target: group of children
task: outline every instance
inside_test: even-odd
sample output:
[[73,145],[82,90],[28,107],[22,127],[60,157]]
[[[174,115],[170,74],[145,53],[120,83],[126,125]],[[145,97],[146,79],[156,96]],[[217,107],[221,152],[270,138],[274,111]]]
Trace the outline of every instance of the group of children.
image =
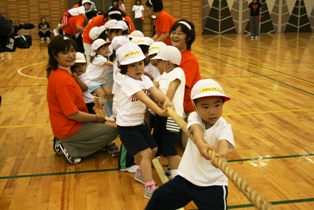
[[[222,172],[208,161],[207,149],[215,150],[219,157],[225,158],[230,150],[234,150],[234,142],[231,127],[221,116],[224,102],[230,99],[223,91],[220,85],[211,79],[201,80],[195,84],[190,95],[194,104],[195,110],[188,118],[188,128],[193,133],[195,138],[194,142],[189,141],[182,158],[178,154],[175,146],[180,129],[166,111],[168,107],[173,108],[180,117],[185,118],[183,104],[186,78],[183,70],[179,67],[181,60],[181,52],[175,47],[166,45],[162,42],[155,42],[150,38],[144,36],[142,32],[135,31],[129,35],[122,35],[123,28],[117,20],[110,20],[102,27],[96,29],[105,31],[105,36],[101,38],[93,36],[94,40],[91,46],[90,60],[86,60],[84,54],[77,52],[75,65],[71,67],[73,77],[81,87],[89,112],[93,112],[93,94],[98,95],[106,113],[106,120],[115,121],[121,142],[119,161],[119,168],[123,171],[135,172],[134,179],[144,185],[144,197],[150,199],[146,209],[172,209],[181,207],[193,200],[200,209],[208,209],[209,205],[213,209],[222,209],[226,207],[227,189],[228,179]],[[171,180],[157,189],[152,170],[152,159],[161,154],[168,158],[171,171]],[[137,153],[142,157],[137,167],[134,162],[134,157]],[[110,151],[116,155],[117,146],[113,143]],[[90,35],[101,34],[92,29]],[[208,200],[208,195],[216,197]],[[114,34],[109,33],[114,28]]]

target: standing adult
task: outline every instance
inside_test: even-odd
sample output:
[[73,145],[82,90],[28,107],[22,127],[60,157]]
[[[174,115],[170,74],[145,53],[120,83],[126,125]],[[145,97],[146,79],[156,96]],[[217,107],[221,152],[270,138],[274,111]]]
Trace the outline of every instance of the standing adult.
[[139,31],[143,32],[143,22],[144,18],[143,14],[144,8],[142,4],[141,0],[136,0],[135,3],[132,8],[132,12],[134,17],[134,22],[136,30],[141,30]]
[[150,15],[154,19],[155,34],[153,38],[155,42],[159,41],[163,42],[168,45],[171,45],[170,37],[169,36],[169,32],[172,26],[176,21],[176,19],[171,15],[163,10],[163,4],[162,0],[148,0],[146,1],[146,5],[148,8],[148,12]]
[[250,8],[250,27],[251,39],[258,39],[259,35],[259,22],[261,19],[262,6],[261,3],[260,4],[258,0],[252,0],[248,7]]
[[125,7],[123,3],[123,0],[118,0],[118,6],[121,11],[125,11]]
[[76,42],[78,49],[79,52],[84,53],[84,49],[82,39],[82,35],[84,30],[85,24],[86,21],[84,16],[83,15],[79,15],[77,16],[73,16],[68,19],[68,25],[62,28],[62,31],[66,33],[66,35],[70,36]]
[[[182,58],[179,67],[181,67],[185,74],[186,80],[184,98],[184,111],[187,117],[188,117],[190,113],[194,111],[194,107],[190,96],[192,88],[196,82],[201,79],[198,60],[191,50],[191,46],[195,40],[195,27],[193,23],[184,19],[182,19],[174,23],[170,31],[170,36],[171,44],[179,49],[181,53]],[[183,131],[182,136],[182,144],[185,149],[187,143],[188,137]]]
[[42,17],[40,23],[38,25],[38,34],[40,37],[42,42],[43,41],[46,39],[48,41],[50,41],[50,37],[51,33],[50,26],[45,17]]
[[49,112],[50,122],[53,133],[56,138],[54,138],[54,150],[59,155],[64,155],[70,163],[75,164],[81,162],[81,157],[85,157],[99,150],[107,145],[117,137],[117,129],[113,126],[104,124],[105,119],[101,116],[96,114],[89,114],[83,98],[82,91],[80,87],[73,77],[70,68],[75,64],[77,47],[73,39],[63,35],[58,35],[52,39],[48,46],[48,53],[49,57],[47,69],[48,86],[47,87],[47,97]]

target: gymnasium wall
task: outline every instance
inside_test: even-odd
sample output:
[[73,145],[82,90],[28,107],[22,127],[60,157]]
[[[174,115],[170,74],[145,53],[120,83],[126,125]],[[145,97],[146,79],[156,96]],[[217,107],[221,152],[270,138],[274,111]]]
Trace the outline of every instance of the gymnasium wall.
[[[263,7],[261,26],[260,27],[261,33],[276,33],[299,32],[314,32],[314,0],[259,0]],[[214,34],[237,33],[249,33],[249,12],[248,5],[253,0],[203,0],[203,11],[202,22],[203,34]]]

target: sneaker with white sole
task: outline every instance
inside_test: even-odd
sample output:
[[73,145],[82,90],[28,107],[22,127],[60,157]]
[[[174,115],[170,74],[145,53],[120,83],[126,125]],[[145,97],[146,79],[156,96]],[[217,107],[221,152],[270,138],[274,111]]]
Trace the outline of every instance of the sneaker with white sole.
[[50,38],[48,37],[45,39],[48,41],[50,41]]
[[41,41],[44,41],[44,37],[41,37]]
[[61,142],[59,138],[55,137],[53,139],[53,149],[57,155],[62,156],[63,154],[63,153],[60,147]]
[[[135,173],[134,178],[135,180],[145,185],[145,183],[141,172],[138,168]],[[156,183],[155,179],[154,181],[153,179],[154,183],[155,185]]]
[[171,176],[171,172],[170,165],[168,165],[165,172],[165,175],[170,176]]
[[119,149],[117,145],[113,142],[110,143],[103,148],[103,150],[107,151],[108,153],[112,155],[112,157],[116,157],[119,156]]
[[144,197],[148,199],[150,199],[153,193],[157,188],[154,189],[151,187],[144,186]]
[[138,165],[134,165],[126,168],[122,168],[118,170],[125,172],[134,173],[137,171]]
[[64,155],[71,164],[77,164],[81,162],[81,158],[75,158],[71,156],[70,155],[66,150],[60,142],[60,148],[62,151]]

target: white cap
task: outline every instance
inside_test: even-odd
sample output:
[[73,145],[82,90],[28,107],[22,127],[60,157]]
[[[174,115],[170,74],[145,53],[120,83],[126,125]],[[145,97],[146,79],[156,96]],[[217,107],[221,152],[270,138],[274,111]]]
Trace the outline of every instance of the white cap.
[[199,80],[193,87],[191,91],[191,99],[192,101],[199,98],[215,96],[220,96],[225,98],[225,102],[226,101],[230,100],[230,97],[226,96],[221,86],[215,81],[211,79],[202,79],[204,80]]
[[144,35],[141,31],[137,30],[135,30],[127,36],[130,38],[139,37],[144,37]]
[[154,57],[151,59],[160,59],[165,61],[169,61],[174,64],[179,65],[181,62],[181,52],[176,47],[172,46],[165,46],[161,48],[159,53]]
[[76,58],[75,63],[86,63],[86,59],[84,54],[80,52],[76,52]]
[[164,42],[161,42],[157,41],[159,42],[154,42],[149,48],[148,55],[151,55],[159,53],[162,47],[167,46]]
[[138,45],[142,45],[151,46],[154,42],[154,40],[152,38],[148,37],[134,37],[131,41],[136,44]]
[[111,47],[112,45],[113,50],[117,51],[117,49],[126,44],[130,42],[130,41],[127,37],[123,36],[115,36],[111,42]]
[[117,20],[113,19],[112,20],[108,20],[105,24],[104,27],[107,29],[120,29],[122,30],[123,28],[118,22]]
[[122,46],[116,51],[117,59],[119,61],[120,65],[126,65],[144,60],[146,58],[142,51],[140,47],[134,43],[130,42],[128,42],[128,43]]
[[96,27],[98,26],[91,28],[91,30],[89,32],[89,37],[93,40],[97,39],[100,35],[105,29],[105,27],[104,26]]
[[118,22],[118,26],[119,24],[121,26],[123,31],[126,30],[128,30],[128,26],[127,23],[123,20],[119,20]]
[[91,47],[91,51],[92,50],[90,54],[91,56],[95,56],[96,52],[95,51],[105,44],[107,44],[107,42],[103,39],[99,38],[101,39],[97,39],[92,43]]
[[93,4],[92,3],[90,0],[83,0],[82,3],[83,6],[85,3]]

